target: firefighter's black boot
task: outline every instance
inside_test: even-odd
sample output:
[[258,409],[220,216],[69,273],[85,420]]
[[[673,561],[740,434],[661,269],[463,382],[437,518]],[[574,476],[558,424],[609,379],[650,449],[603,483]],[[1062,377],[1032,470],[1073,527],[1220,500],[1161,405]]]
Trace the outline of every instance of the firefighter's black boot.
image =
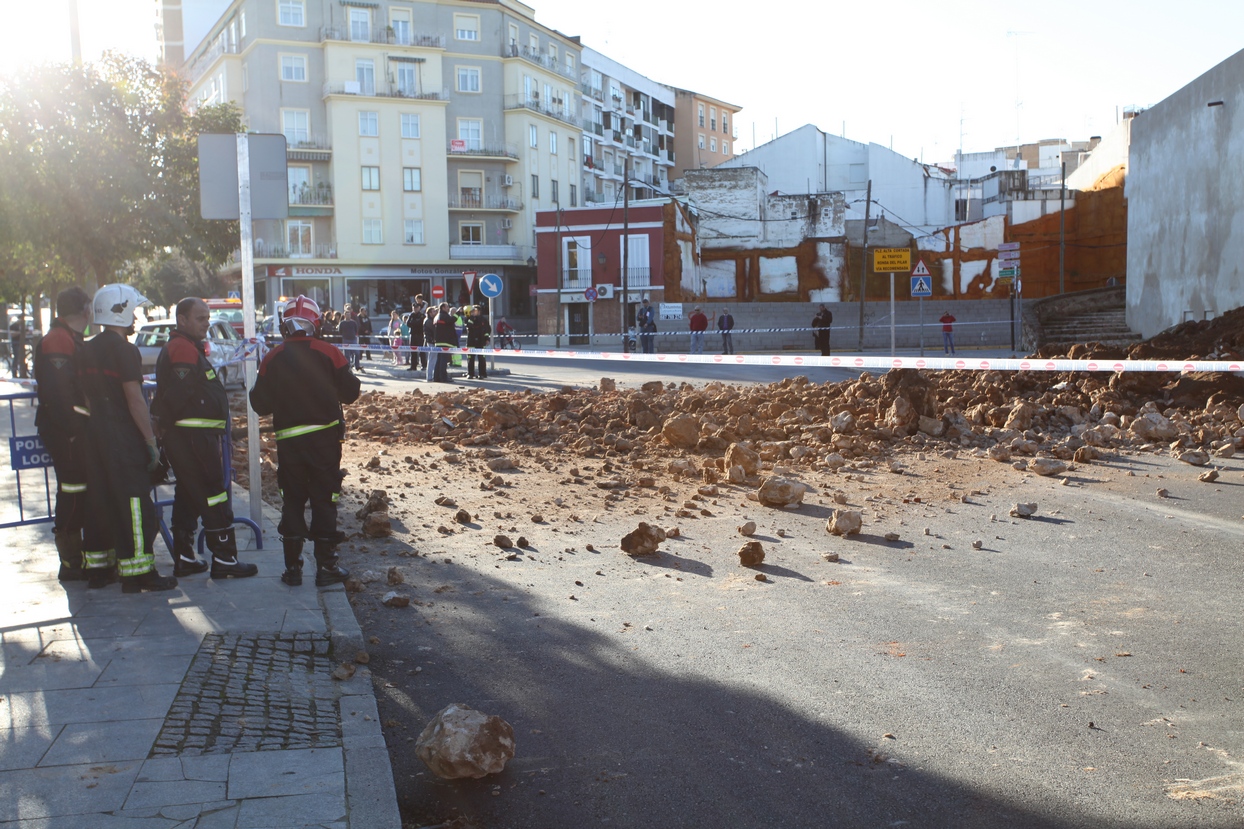
[[87,580],[87,574],[83,568],[82,545],[81,531],[61,530],[55,532],[54,537],[60,563],[58,575],[58,580],[63,582]]
[[303,565],[302,552],[304,544],[304,539],[300,537],[282,537],[285,569],[281,577],[281,581],[290,586],[301,586],[303,577]]
[[162,576],[154,569],[146,573],[136,576],[122,576],[122,592],[127,594],[148,591],[165,591],[174,589],[178,586],[177,578],[170,576]]
[[181,578],[205,572],[208,568],[207,562],[198,559],[195,550],[195,531],[174,528],[172,531],[173,543],[172,555],[174,562],[173,576]]
[[251,577],[258,573],[258,566],[238,561],[235,533],[233,526],[222,530],[207,530],[206,534],[208,547],[212,553],[211,578],[215,579]]
[[315,583],[317,587],[322,587],[343,582],[349,577],[349,571],[339,566],[339,559],[336,553],[337,540],[329,540],[315,539],[314,544],[314,556],[316,560],[317,567]]

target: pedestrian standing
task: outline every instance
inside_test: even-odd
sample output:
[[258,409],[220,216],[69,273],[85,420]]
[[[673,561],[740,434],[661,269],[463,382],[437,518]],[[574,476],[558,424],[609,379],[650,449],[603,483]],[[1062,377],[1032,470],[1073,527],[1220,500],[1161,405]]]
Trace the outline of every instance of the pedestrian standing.
[[[432,306],[427,309],[422,327],[424,348],[436,349],[435,323],[438,312],[438,307]],[[425,352],[427,356],[425,382],[434,382],[438,364],[444,355],[437,350],[430,350]]]
[[361,365],[362,353],[359,343],[359,324],[351,306],[347,305],[344,310],[344,314],[337,327],[338,333],[341,338],[342,349],[356,371],[363,372]]
[[645,297],[642,301],[641,307],[637,310],[636,321],[643,353],[647,354],[654,353],[654,334],[657,330],[655,309],[651,305],[649,299]]
[[944,353],[951,354],[955,354],[955,349],[953,335],[953,324],[957,321],[948,309],[939,320],[942,324],[944,344]]
[[362,348],[362,352],[363,358],[370,361],[372,357],[370,346],[372,342],[372,337],[374,332],[373,325],[365,304],[358,309],[356,316],[358,327],[359,344]]
[[822,356],[830,356],[830,341],[832,318],[832,313],[822,303],[812,321],[812,327],[814,331],[814,344],[820,351]]
[[[466,321],[466,345],[472,349],[482,349],[486,347],[490,339],[490,333],[487,319],[483,317],[478,306],[471,306],[470,314]],[[487,379],[486,354],[469,354],[468,359],[468,378],[473,379],[477,377],[481,379]]]
[[723,353],[727,355],[732,355],[735,353],[732,340],[732,331],[734,327],[734,319],[727,308],[722,308],[719,316],[717,320],[717,329],[721,332]]
[[234,526],[234,517],[223,466],[221,444],[230,414],[227,392],[206,355],[206,338],[212,314],[204,301],[193,297],[181,300],[176,307],[176,326],[156,360],[156,393],[152,403],[153,421],[176,480],[172,516],[174,575],[181,578],[207,571],[208,564],[196,558],[194,543],[201,517],[208,547],[212,554],[211,579],[250,577],[258,573],[257,565],[239,562]]
[[391,365],[399,367],[402,363],[402,349],[405,341],[402,334],[403,321],[399,313],[396,309],[391,312],[387,331],[388,335],[391,352]]
[[705,333],[707,328],[708,322],[707,318],[699,306],[696,306],[689,320],[690,338],[690,353],[695,354],[703,354]]
[[[336,548],[344,536],[337,531],[337,510],[341,481],[341,445],[345,432],[342,404],[356,401],[361,387],[342,351],[318,338],[319,309],[314,301],[301,295],[287,303],[281,326],[284,342],[267,353],[260,365],[257,380],[248,397],[257,414],[272,414],[278,457],[277,478],[283,501],[279,531],[283,544],[285,569],[280,580],[290,586],[302,585],[302,552],[306,537],[312,538],[317,588],[345,581],[350,573],[340,566]],[[312,519],[308,527],[305,511],[309,502]]]
[[[91,319],[91,297],[77,286],[60,291],[56,301],[57,316],[35,349],[34,368],[39,406],[34,420],[38,433],[51,458],[58,479],[53,533],[60,563],[58,577],[61,582],[93,579],[92,586],[102,587],[112,569],[108,560],[109,536],[96,522],[88,522],[88,498],[87,467],[89,456],[87,429],[88,411],[78,375],[79,351],[83,345],[83,334]],[[89,570],[84,557],[89,555],[97,565]]]
[[[456,318],[452,313],[447,302],[442,302],[439,308],[433,324],[434,344],[439,348],[458,348],[459,341],[456,324]],[[448,375],[448,370],[451,354],[447,352],[443,352],[438,355],[437,363],[433,376],[433,382],[452,383]]]
[[[407,336],[408,344],[413,347],[422,343],[422,325],[427,313],[427,304],[422,294],[418,294],[413,298],[411,313],[407,319],[410,332]],[[414,370],[417,368],[426,369],[427,361],[427,353],[423,351],[416,351],[412,350],[409,354],[407,363],[410,370]]]
[[102,515],[88,517],[88,521],[110,522],[123,593],[173,590],[177,585],[177,578],[161,576],[155,568],[154,543],[159,527],[151,492],[151,474],[161,467],[160,455],[141,385],[143,380],[140,351],[127,338],[133,329],[135,309],[150,302],[131,286],[113,283],[100,287],[93,299],[92,319],[102,330],[81,348],[81,378],[90,413],[88,424],[92,459],[88,466],[88,487],[105,495],[90,502],[99,505]]

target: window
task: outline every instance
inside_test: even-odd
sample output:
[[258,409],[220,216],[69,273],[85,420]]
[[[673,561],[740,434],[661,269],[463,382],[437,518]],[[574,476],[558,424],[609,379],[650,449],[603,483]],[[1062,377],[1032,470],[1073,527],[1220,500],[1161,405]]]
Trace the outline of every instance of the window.
[[246,18],[246,12],[242,11],[239,16],[240,24],[240,37],[245,38],[247,33]]
[[390,25],[393,30],[393,42],[399,45],[410,45],[412,41],[411,32],[410,12],[406,10],[391,9],[391,16]]
[[531,148],[538,148],[539,144],[538,139],[538,126],[533,124],[529,126],[529,143]]
[[308,203],[310,196],[310,168],[306,166],[287,166],[287,180],[289,187],[289,204],[295,204]]
[[539,45],[539,36],[533,33],[529,35],[529,49],[533,56],[537,56],[540,50]]
[[478,151],[482,150],[482,119],[458,119],[458,138],[466,142],[466,149],[469,151]]
[[406,192],[416,192],[421,191],[421,168],[411,167],[405,167],[403,170],[403,190]]
[[383,224],[381,219],[363,219],[363,244],[367,244],[376,245],[383,244]]
[[480,223],[470,223],[464,222],[459,224],[459,240],[462,245],[481,245],[483,242],[483,225]]
[[477,67],[467,67],[459,66],[457,69],[457,92],[479,93],[481,90],[481,70]]
[[590,286],[592,277],[591,237],[564,237],[562,243],[563,287]]
[[729,134],[728,121],[728,114],[723,110],[721,119],[722,123],[722,132],[728,134]]
[[362,111],[358,113],[359,125],[359,136],[373,137],[378,136],[379,132],[378,127],[378,112]]
[[419,139],[421,130],[420,114],[404,113],[400,115],[401,133],[401,138],[412,139]]
[[458,40],[469,41],[479,41],[480,18],[478,15],[460,14],[454,14],[453,19],[454,23],[455,37]]
[[710,129],[716,131],[717,121],[717,111],[716,107],[710,107]]
[[576,185],[572,184],[569,187],[569,196],[570,206],[573,207],[577,206],[577,189]]
[[710,151],[715,153],[717,150],[717,139],[715,135],[710,138]]
[[532,198],[539,198],[539,178],[537,174],[532,174],[531,179],[531,194]]
[[356,78],[359,88],[359,94],[371,96],[375,94],[375,65],[373,60],[356,60]]
[[278,0],[278,25],[300,27],[305,26],[305,0]]
[[370,38],[370,10],[366,8],[352,7],[349,10],[350,41],[368,42]]
[[398,62],[396,66],[396,77],[398,94],[405,97],[415,97],[419,94],[418,71],[418,64],[406,62]]
[[559,195],[559,182],[556,180],[551,180],[551,199],[554,204],[560,204]]
[[362,189],[365,191],[378,191],[380,188],[380,172],[378,166],[361,166],[361,177]]
[[699,104],[698,107],[698,124],[702,129],[705,125],[705,108],[703,104]]
[[404,222],[404,244],[416,245],[420,245],[424,244],[424,234],[423,221],[416,219],[406,219]]
[[575,72],[576,59],[574,54],[570,52],[567,52],[564,59],[565,63],[566,74],[573,75]]
[[549,136],[549,152],[554,155],[558,153],[558,137],[556,132],[550,129]]
[[294,147],[306,144],[309,140],[309,112],[305,110],[282,110],[282,131],[286,138],[288,146]]
[[706,148],[706,140],[704,134],[698,134],[698,148],[702,150]]
[[458,179],[460,207],[469,208],[480,208],[484,207],[482,197],[484,181],[484,174],[480,171],[459,171]]
[[554,68],[557,66],[558,56],[558,47],[553,43],[548,44],[548,51],[549,65]]
[[512,50],[516,49],[519,36],[519,29],[518,25],[514,23],[510,23],[508,26],[508,44]]
[[[631,275],[636,276],[646,274],[649,267],[649,236],[645,234],[631,234],[619,239],[619,264],[622,260],[621,256],[624,243],[628,249],[627,253],[628,267]],[[642,274],[634,273],[642,270]]]
[[729,144],[728,140],[722,139],[722,153],[726,155],[730,154]]
[[304,221],[288,220],[287,225],[287,249],[290,257],[308,257],[313,255],[312,238],[312,222]]

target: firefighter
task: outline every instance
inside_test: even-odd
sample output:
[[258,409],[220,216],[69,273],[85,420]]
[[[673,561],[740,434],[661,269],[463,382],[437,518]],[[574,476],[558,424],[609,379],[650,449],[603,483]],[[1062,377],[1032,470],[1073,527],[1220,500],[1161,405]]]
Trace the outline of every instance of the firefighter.
[[[321,315],[317,303],[302,295],[285,304],[281,325],[284,341],[263,358],[255,384],[250,393],[250,403],[258,414],[272,414],[278,453],[277,481],[283,497],[282,517],[278,528],[283,541],[285,570],[280,579],[289,586],[302,585],[302,552],[305,538],[311,537],[317,568],[315,582],[320,587],[344,581],[350,574],[338,565],[337,545],[343,537],[337,530],[337,508],[341,479],[341,444],[345,431],[342,404],[357,400],[361,382],[351,371],[346,357],[335,347],[316,337]],[[308,529],[304,515],[309,500],[312,521]]]
[[183,577],[204,572],[209,565],[196,557],[194,543],[200,517],[203,521],[207,547],[212,552],[211,579],[250,577],[258,574],[258,566],[238,560],[232,505],[224,476],[221,442],[230,414],[227,392],[206,355],[206,337],[212,314],[203,299],[185,298],[176,305],[176,326],[156,361],[157,390],[152,405],[152,417],[176,480],[172,517],[174,576]]
[[88,468],[88,487],[103,495],[91,499],[101,513],[87,520],[111,523],[123,593],[172,590],[177,586],[177,578],[161,576],[155,568],[153,544],[158,531],[158,521],[152,497],[151,473],[161,467],[160,455],[141,385],[143,380],[140,350],[126,339],[133,329],[135,309],[149,301],[131,286],[113,283],[101,287],[94,296],[92,319],[102,330],[81,348],[80,374],[90,413],[88,425],[92,458]]
[[[88,455],[87,420],[89,413],[78,376],[78,353],[83,344],[83,333],[91,321],[91,297],[78,286],[62,290],[57,297],[56,308],[58,316],[36,348],[34,365],[39,405],[35,422],[41,440],[51,456],[57,479],[54,537],[60,563],[58,577],[61,582],[87,580],[91,587],[102,587],[116,579],[108,533],[97,522],[88,522],[88,494],[87,473]],[[88,568],[84,556],[90,556],[92,566]]]

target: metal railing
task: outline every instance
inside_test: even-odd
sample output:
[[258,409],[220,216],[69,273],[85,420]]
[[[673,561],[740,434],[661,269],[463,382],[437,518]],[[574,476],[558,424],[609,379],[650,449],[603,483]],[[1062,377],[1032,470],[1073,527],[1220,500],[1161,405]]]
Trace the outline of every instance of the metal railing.
[[331,143],[327,136],[319,134],[309,134],[304,138],[295,138],[291,139],[289,135],[286,135],[287,145],[287,151],[310,150],[316,150],[331,151]]
[[345,82],[327,82],[322,85],[322,98],[326,98],[331,95],[354,95],[368,97],[395,98],[418,100],[428,100],[435,101],[448,100],[448,90],[443,88],[440,92],[415,91],[403,88],[397,84],[377,84],[373,87],[365,90],[359,81],[347,81]]
[[334,205],[332,186],[323,182],[315,185],[303,184],[296,187],[291,187],[289,204],[294,205],[330,206]]
[[219,37],[214,44],[195,60],[187,74],[187,83],[193,85],[218,58],[226,54],[238,54],[238,44]]
[[529,248],[518,245],[496,244],[451,244],[449,259],[454,260],[504,260],[516,262],[523,262],[530,254]]
[[344,41],[430,48],[445,48],[446,40],[443,35],[431,35],[411,32],[408,37],[400,38],[392,27],[374,27],[361,37],[351,36],[362,33],[355,32],[348,26],[336,26],[334,27],[321,27],[320,32],[320,41]]
[[564,270],[562,276],[562,289],[585,289],[593,286],[593,279],[591,271],[569,270]]
[[581,82],[578,87],[580,92],[585,95],[589,96],[595,100],[603,102],[604,98],[603,89],[598,87],[592,87],[590,84]]
[[470,209],[493,210],[520,211],[524,205],[519,200],[498,196],[477,196],[461,195],[451,195],[448,200],[448,209]]
[[[638,288],[646,288],[651,286],[650,279],[650,268],[636,268],[632,267],[626,269],[626,285],[628,291]],[[618,284],[621,285],[621,275],[619,274],[619,280]]]
[[[272,259],[303,258],[328,259],[337,259],[336,245],[316,245],[311,247],[305,252],[298,250],[292,252],[287,246],[265,243],[257,240],[254,244],[254,254],[257,258]],[[240,252],[235,251],[233,257],[235,262],[240,260]]]
[[455,148],[452,139],[447,146],[447,152],[452,156],[476,156],[503,157],[518,160],[519,156],[516,145],[511,144],[487,145],[461,147]]
[[544,53],[526,46],[520,46],[516,44],[506,44],[502,50],[502,57],[513,58],[520,58],[574,81],[578,82],[578,78],[574,72],[565,68],[560,62]]
[[577,129],[579,125],[573,111],[563,105],[551,105],[536,98],[529,98],[520,93],[506,96],[504,106],[505,110],[527,109],[559,120]]

